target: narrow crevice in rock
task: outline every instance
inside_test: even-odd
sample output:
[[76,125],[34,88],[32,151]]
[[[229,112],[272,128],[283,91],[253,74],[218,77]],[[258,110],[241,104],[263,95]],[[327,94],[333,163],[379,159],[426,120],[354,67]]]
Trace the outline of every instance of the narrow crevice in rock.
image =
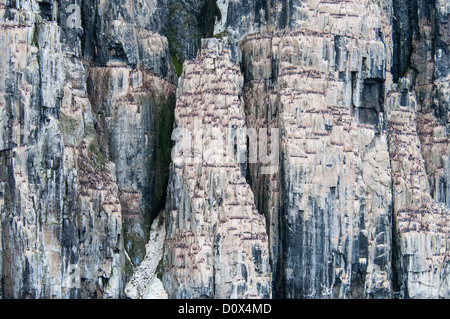
[[186,3],[178,0],[168,0],[169,13],[168,39],[170,54],[170,58],[176,70],[177,75],[181,76],[184,61],[192,59],[196,57],[200,48],[200,43],[202,38],[208,38],[213,36],[216,19],[220,20],[222,19],[220,10],[217,4],[217,0],[186,0]]
[[410,1],[408,0],[393,0],[393,46],[393,58],[392,71],[394,83],[397,83],[400,78],[404,76],[411,64],[411,57],[413,50],[413,37],[417,24],[417,0]]

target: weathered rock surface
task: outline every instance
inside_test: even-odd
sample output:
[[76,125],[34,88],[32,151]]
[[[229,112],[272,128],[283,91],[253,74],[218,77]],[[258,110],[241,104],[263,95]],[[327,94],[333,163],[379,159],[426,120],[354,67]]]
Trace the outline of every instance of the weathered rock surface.
[[87,1],[83,2],[84,16],[84,57],[88,60],[89,71],[87,81],[88,94],[93,107],[94,120],[99,140],[99,149],[105,154],[105,158],[114,162],[116,166],[117,183],[120,190],[119,196],[123,212],[124,223],[123,234],[126,249],[133,263],[138,266],[145,256],[145,245],[149,239],[149,231],[152,220],[164,206],[165,190],[168,179],[168,168],[170,161],[170,136],[173,124],[173,111],[175,103],[175,75],[171,68],[167,32],[168,1],[153,0],[151,1],[111,1],[103,2]]
[[[6,298],[18,297],[43,298],[124,298],[125,279],[129,276],[130,262],[138,264],[142,260],[149,234],[146,224],[150,223],[150,216],[161,209],[168,176],[169,152],[175,89],[169,68],[167,39],[156,33],[164,31],[135,20],[133,27],[139,31],[138,39],[132,39],[122,34],[112,41],[119,46],[130,48],[126,59],[110,50],[98,56],[91,51],[98,51],[96,45],[106,48],[107,37],[102,40],[91,38],[93,45],[86,41],[83,56],[81,37],[96,29],[88,18],[77,22],[77,7],[70,9],[68,2],[36,1],[7,2],[1,6],[2,28],[1,41],[8,50],[2,57],[1,151],[2,155],[2,192],[0,208],[2,215],[2,296]],[[110,23],[109,10],[100,7],[99,12],[90,16]],[[102,93],[90,84],[88,80],[93,77],[101,85]],[[125,118],[129,118],[129,125],[116,129]],[[124,21],[114,20],[118,24],[131,23],[129,15]],[[143,20],[149,17],[149,11],[140,11]],[[133,260],[127,261],[125,248],[129,250]],[[106,127],[106,112],[113,112]],[[126,154],[118,151],[125,146],[129,147]],[[152,3],[148,3],[150,12],[156,11]],[[80,1],[75,3],[79,9],[84,4]],[[164,16],[158,8],[158,18]],[[135,46],[142,46],[141,53]],[[151,197],[140,198],[150,193]],[[154,25],[162,26],[157,20]],[[96,36],[105,35],[99,31]],[[146,49],[149,43],[152,51]]]
[[0,286],[0,298],[449,298],[450,171],[449,120],[450,73],[449,0],[267,0],[114,0],[108,1],[0,0]]
[[450,7],[445,1],[437,1],[432,4],[427,1],[413,1],[409,17],[401,10],[395,11],[401,22],[394,26],[394,35],[408,37],[409,44],[405,46],[400,39],[397,50],[404,53],[398,55],[400,67],[394,77],[400,76],[397,89],[388,96],[386,102],[388,123],[389,149],[391,158],[394,200],[394,252],[393,259],[395,278],[393,282],[396,292],[396,296],[404,298],[449,298],[448,271],[448,242],[449,238],[448,203],[449,150],[448,135],[448,99],[449,78],[448,71],[449,55],[448,14]]
[[259,165],[250,170],[253,189],[257,189],[258,207],[264,211],[270,221],[271,254],[276,296],[291,298],[382,298],[391,296],[391,208],[392,199],[389,156],[384,122],[384,84],[386,77],[387,52],[382,38],[384,13],[377,5],[367,6],[364,2],[322,3],[311,1],[302,4],[301,26],[291,26],[295,31],[276,31],[282,21],[275,19],[273,30],[247,35],[241,43],[242,58],[244,62],[246,83],[245,95],[248,125],[255,127],[279,127],[280,161],[279,171],[270,178],[261,174]]
[[114,65],[127,66],[133,68],[142,68],[165,77],[169,75],[169,54],[167,42],[167,27],[168,5],[167,0],[157,0],[135,1],[130,0],[100,1],[88,0],[82,2],[84,24],[83,47],[84,55],[88,60],[101,66]]
[[135,265],[139,265],[145,254],[145,245],[148,241],[151,220],[164,208],[165,190],[168,178],[168,168],[170,161],[170,136],[173,124],[173,106],[175,102],[175,86],[166,80],[149,71],[141,70],[135,70],[125,67],[92,67],[89,72],[88,81],[88,91],[95,115],[96,128],[99,135],[99,146],[101,151],[105,153],[106,159],[114,161],[116,168],[116,180],[120,190],[119,194],[124,222],[123,233],[127,252]]
[[183,61],[195,58],[199,51],[202,38],[208,38],[214,35],[216,20],[224,21],[221,16],[221,11],[216,0],[168,0],[169,14],[169,28],[168,35],[170,54],[178,75],[181,75]]
[[447,273],[448,263],[449,220],[450,212],[443,204],[436,201],[431,197],[425,166],[420,147],[420,142],[417,131],[416,108],[417,104],[413,95],[407,92],[402,94],[394,93],[388,99],[389,106],[388,119],[389,141],[389,149],[391,160],[394,197],[395,226],[394,233],[396,237],[394,255],[397,278],[397,286],[400,297],[417,298],[448,298],[450,293]]
[[25,1],[21,4],[8,2],[2,6],[2,30],[1,37],[6,51],[2,56],[2,100],[1,104],[2,114],[9,120],[2,128],[3,135],[2,144],[2,194],[0,202],[2,217],[2,297],[7,298],[82,298],[102,297],[117,298],[122,297],[123,285],[122,278],[123,257],[119,252],[123,250],[121,209],[118,200],[118,190],[115,180],[113,163],[101,163],[88,147],[95,138],[91,111],[85,88],[84,70],[76,47],[68,47],[61,40],[61,30],[54,19],[50,4],[46,2]]
[[158,276],[157,271],[158,265],[161,261],[163,256],[163,251],[165,239],[165,227],[163,215],[159,215],[154,221],[150,230],[150,238],[149,242],[146,246],[146,254],[145,258],[139,266],[134,272],[132,279],[128,283],[125,289],[125,292],[127,296],[133,299],[167,299],[168,296]]
[[[245,140],[240,139],[234,143],[229,141],[231,128],[243,129],[245,125],[243,104],[239,97],[243,82],[243,78],[238,67],[229,60],[229,51],[223,47],[223,42],[215,39],[202,41],[202,51],[196,59],[184,63],[184,70],[179,82],[177,94],[178,98],[175,113],[175,122],[173,159],[166,212],[167,237],[164,252],[164,263],[163,282],[170,298],[269,298],[271,294],[268,241],[264,218],[256,209],[251,189],[247,183],[238,158],[241,149],[246,149]],[[227,148],[230,142],[234,147]]]

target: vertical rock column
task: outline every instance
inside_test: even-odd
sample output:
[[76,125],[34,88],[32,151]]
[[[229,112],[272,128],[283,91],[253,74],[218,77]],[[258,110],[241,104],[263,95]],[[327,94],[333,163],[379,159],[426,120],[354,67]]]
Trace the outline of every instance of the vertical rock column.
[[98,149],[104,154],[106,159],[115,163],[120,202],[123,208],[123,232],[125,248],[133,265],[127,264],[130,274],[132,266],[138,266],[145,257],[145,245],[149,239],[150,223],[164,207],[171,147],[170,135],[173,125],[173,111],[175,103],[175,95],[174,74],[171,69],[168,40],[168,0],[148,0],[144,1],[116,0],[114,1],[85,1],[83,5],[85,36],[83,52],[89,69],[87,84],[88,93],[94,115],[94,123],[98,137]]
[[230,52],[223,46],[223,42],[216,39],[207,39],[202,42],[202,51],[196,59],[184,63],[183,74],[179,81],[175,114],[175,143],[166,210],[166,226],[167,232],[164,253],[164,265],[163,284],[170,298],[267,298],[271,296],[268,243],[264,217],[258,213],[254,204],[254,196],[246,181],[239,154],[246,151],[246,140],[238,139],[230,149],[226,148],[230,138],[229,132],[233,129],[245,129],[243,106],[240,97],[243,79],[237,66],[229,61]]
[[2,295],[6,298],[118,298],[122,295],[122,282],[123,252],[121,212],[114,175],[114,164],[106,162],[101,153],[93,146],[97,144],[90,105],[86,92],[84,67],[81,62],[80,28],[69,29],[64,17],[57,19],[56,12],[65,13],[65,8],[52,1],[9,2],[0,8],[3,29],[0,37],[4,47],[9,49],[2,55],[1,68],[1,85],[2,99],[0,111],[8,121],[0,128],[2,151],[1,182],[2,188],[0,206],[2,225]]
[[[269,7],[261,6],[259,15],[269,17],[274,29],[247,35],[241,43],[242,59],[244,65],[246,113],[247,125],[251,127],[265,126],[280,128],[280,170],[270,177],[262,175],[258,165],[250,165],[252,187],[258,195],[258,206],[268,217],[272,267],[274,274],[273,288],[276,297],[297,298],[385,298],[391,296],[391,198],[390,164],[384,120],[385,81],[389,79],[389,35],[390,31],[382,7],[362,1],[343,2],[287,1]],[[275,30],[289,25],[289,30]]]
[[448,266],[449,268],[450,213],[443,203],[436,202],[431,196],[423,157],[421,151],[421,145],[417,131],[416,118],[417,103],[414,94],[409,92],[397,93],[393,92],[388,99],[388,113],[389,149],[392,166],[392,176],[393,180],[395,224],[394,233],[394,267],[395,277],[394,286],[399,298],[449,298],[449,287]]
[[391,296],[391,208],[390,169],[384,118],[385,81],[390,79],[389,66],[389,28],[383,7],[363,1],[344,2],[284,1],[267,5],[257,5],[260,20],[254,22],[255,29],[263,29],[260,24],[264,17],[268,20],[266,29],[246,36],[241,42],[242,61],[246,83],[244,91],[247,125],[251,127],[278,127],[280,131],[280,170],[271,176],[262,174],[258,165],[250,165],[250,179],[258,200],[258,206],[268,218],[274,290],[275,296],[291,298],[383,298]]
[[[419,0],[405,3],[407,10],[403,7],[395,12],[399,22],[394,27],[394,34],[402,40],[401,48],[396,47],[399,60],[398,84],[387,97],[387,112],[389,135],[389,148],[392,166],[394,205],[394,286],[397,297],[408,298],[448,298],[449,294],[448,268],[449,250],[449,158],[450,150],[448,134],[449,69],[449,40],[448,23],[450,7],[446,1],[428,1]],[[401,1],[394,1],[399,9]]]
[[410,59],[411,67],[402,80],[404,84],[402,90],[416,91],[417,101],[416,111],[417,115],[417,130],[421,143],[421,148],[425,164],[426,171],[430,185],[430,193],[435,201],[441,202],[450,208],[450,187],[449,183],[450,173],[450,148],[448,135],[450,131],[449,121],[450,75],[449,69],[450,63],[450,54],[447,50],[450,46],[449,26],[450,8],[446,1],[436,1],[431,4],[426,1],[418,1],[419,5],[416,9],[419,18],[415,27],[420,35],[413,43],[414,51]]
[[35,13],[37,2],[27,1],[22,4],[10,3],[2,4],[0,10],[1,28],[0,41],[4,49],[1,62],[0,83],[0,114],[2,114],[2,124],[0,128],[1,191],[2,255],[2,292],[4,298],[57,297],[61,295],[62,276],[61,261],[61,217],[62,196],[61,191],[63,168],[63,144],[59,130],[58,116],[61,103],[62,87],[65,80],[63,60],[57,24],[50,22],[37,26],[39,16]]
[[120,189],[119,196],[123,210],[124,224],[125,248],[135,266],[139,265],[145,255],[145,248],[149,235],[151,221],[163,208],[168,177],[168,167],[170,163],[170,136],[173,125],[173,108],[175,101],[175,86],[166,80],[147,70],[135,70],[125,67],[106,67],[90,67],[88,82],[88,90],[93,109],[100,138],[99,149],[104,151],[106,157],[115,162],[117,183]]

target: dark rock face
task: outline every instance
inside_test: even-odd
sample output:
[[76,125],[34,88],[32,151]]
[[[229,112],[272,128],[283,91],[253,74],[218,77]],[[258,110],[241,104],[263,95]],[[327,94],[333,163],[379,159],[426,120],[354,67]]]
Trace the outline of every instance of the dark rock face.
[[[151,220],[163,208],[170,158],[170,133],[172,129],[175,87],[173,74],[170,70],[167,40],[162,34],[167,34],[167,5],[160,2],[146,2],[144,7],[135,2],[123,3],[78,1],[74,3],[63,1],[8,2],[2,9],[2,42],[7,51],[2,56],[1,122],[2,190],[0,209],[2,214],[1,267],[2,284],[1,293],[3,298],[123,298],[125,284],[132,271],[131,263],[137,265],[143,259]],[[132,20],[133,11],[140,13]]]
[[169,8],[169,13],[168,17],[169,21],[168,37],[171,60],[174,65],[180,77],[184,61],[192,59],[196,57],[200,49],[201,38],[208,38],[214,36],[214,26],[216,21],[222,19],[221,14],[216,0],[169,0],[168,6]]
[[[378,298],[450,298],[449,256],[450,212],[449,78],[450,56],[448,0],[315,1],[311,0],[73,0],[4,0],[0,4],[0,298]],[[183,128],[195,133],[188,148],[180,148]]]
[[[100,66],[104,66],[110,63],[124,65],[134,68],[143,68],[166,77],[168,73],[168,56],[167,46],[162,46],[156,42],[160,36],[168,36],[168,4],[166,0],[138,1],[125,0],[123,1],[109,1],[105,2],[91,1],[83,1],[83,50],[84,54],[87,59]],[[154,49],[149,51],[149,47]]]
[[[346,10],[355,13],[344,21],[360,24],[351,35],[338,35],[342,19],[339,11],[333,11],[333,4],[329,4],[327,14],[308,9],[309,4],[292,1],[272,4],[279,7],[279,14],[271,17],[261,32],[261,23],[255,22],[254,31],[240,45],[246,82],[245,95],[248,125],[280,127],[280,166],[272,177],[261,175],[260,166],[250,165],[251,185],[261,202],[256,203],[269,221],[268,233],[272,243],[271,249],[274,295],[280,298],[384,298],[391,296],[392,290],[389,278],[391,274],[391,196],[387,142],[383,124],[386,53],[379,35],[383,12],[380,8],[372,13],[379,24],[371,25],[360,4],[346,4]],[[320,29],[320,20],[334,17],[327,26],[328,30]],[[376,163],[368,159],[378,151]],[[344,122],[355,129],[342,129]],[[260,6],[260,18],[267,8]],[[345,93],[334,94],[332,88]],[[380,179],[372,177],[377,170]],[[351,134],[358,134],[358,139],[351,138]],[[283,30],[287,24],[291,31]],[[354,155],[360,159],[348,157]],[[346,166],[352,162],[352,168]]]
[[122,208],[122,215],[124,222],[123,234],[125,242],[125,247],[135,265],[139,265],[145,255],[145,245],[148,241],[151,222],[164,207],[165,191],[169,176],[168,168],[170,161],[170,136],[173,124],[173,107],[175,103],[175,87],[167,81],[149,71],[134,70],[122,67],[96,67],[90,69],[87,82],[87,87],[95,116],[94,120],[99,140],[99,149],[105,153],[105,157],[116,164],[116,180],[120,191],[119,196]]

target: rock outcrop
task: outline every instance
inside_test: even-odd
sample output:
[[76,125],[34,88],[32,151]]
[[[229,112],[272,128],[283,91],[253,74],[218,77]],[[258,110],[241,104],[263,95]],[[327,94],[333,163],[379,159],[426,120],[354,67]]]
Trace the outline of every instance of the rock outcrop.
[[[318,3],[311,1],[296,5],[302,18],[288,17],[288,22],[272,16],[266,30],[247,35],[241,43],[242,58],[244,62],[246,83],[245,95],[248,125],[254,127],[279,127],[280,161],[278,170],[271,178],[261,174],[259,165],[251,169],[252,185],[258,194],[258,206],[268,217],[276,295],[283,298],[383,298],[391,295],[391,231],[392,199],[389,155],[384,120],[385,82],[387,77],[389,57],[384,42],[384,11],[378,6],[362,2]],[[291,31],[278,29],[295,21],[300,25],[291,25]]]
[[150,230],[150,238],[149,242],[146,246],[146,256],[137,269],[134,269],[134,273],[132,278],[128,283],[125,289],[125,292],[128,297],[134,299],[167,299],[168,297],[163,285],[158,276],[158,266],[162,260],[165,238],[165,227],[163,215],[159,215],[154,221]]
[[0,293],[3,298],[449,298],[450,180],[449,111],[450,79],[449,0],[180,0],[100,0],[0,0]]
[[165,190],[168,179],[168,168],[170,161],[170,139],[173,123],[173,106],[175,102],[175,86],[166,80],[149,71],[132,69],[125,67],[107,67],[90,67],[87,83],[90,100],[93,106],[94,116],[99,139],[99,149],[105,154],[105,159],[113,161],[116,166],[116,181],[120,190],[119,195],[124,223],[123,232],[125,247],[134,265],[139,265],[145,254],[145,245],[148,241],[151,222],[164,206]]
[[418,298],[449,298],[449,280],[447,275],[448,263],[448,249],[450,212],[443,203],[439,203],[432,198],[425,168],[425,163],[421,153],[419,137],[417,131],[416,109],[417,105],[413,94],[407,92],[402,94],[394,93],[388,99],[389,110],[388,115],[389,149],[392,166],[392,173],[394,197],[394,233],[396,237],[394,243],[394,262],[397,281],[393,284],[397,286],[399,297]]
[[90,146],[95,144],[96,139],[91,108],[86,92],[85,76],[80,54],[80,42],[62,43],[63,31],[55,22],[56,18],[52,3],[31,1],[8,2],[1,7],[2,25],[1,40],[6,51],[2,54],[1,101],[2,119],[7,119],[2,125],[1,169],[2,194],[0,204],[2,227],[2,298],[82,298],[103,297],[118,298],[123,295],[122,267],[124,263],[123,256],[119,253],[123,248],[121,207],[119,203],[114,164],[103,162],[100,155]]
[[[156,32],[168,33],[159,19],[165,16],[164,3],[148,3],[147,10],[139,10],[141,20],[131,19],[134,4],[105,2],[94,6],[90,1],[77,1],[73,4],[56,1],[7,1],[1,4],[2,31],[1,40],[6,51],[1,56],[1,148],[2,166],[0,209],[2,213],[2,298],[123,298],[126,280],[131,275],[133,263],[138,265],[143,260],[151,221],[163,206],[170,159],[170,139],[175,93],[174,78],[170,68],[167,39]],[[155,24],[149,25],[146,21],[150,14],[154,14]],[[137,37],[130,37],[130,29]],[[127,117],[129,125],[123,125]]]
[[241,169],[240,152],[246,149],[246,140],[233,138],[231,131],[245,128],[243,103],[239,97],[243,82],[243,78],[238,67],[229,60],[229,50],[223,47],[223,42],[215,39],[202,41],[202,51],[196,59],[184,63],[183,73],[179,81],[175,119],[173,159],[166,212],[167,235],[164,256],[163,282],[170,298],[269,298],[271,293],[268,242],[264,216],[258,213],[251,190],[245,179],[245,171]]

